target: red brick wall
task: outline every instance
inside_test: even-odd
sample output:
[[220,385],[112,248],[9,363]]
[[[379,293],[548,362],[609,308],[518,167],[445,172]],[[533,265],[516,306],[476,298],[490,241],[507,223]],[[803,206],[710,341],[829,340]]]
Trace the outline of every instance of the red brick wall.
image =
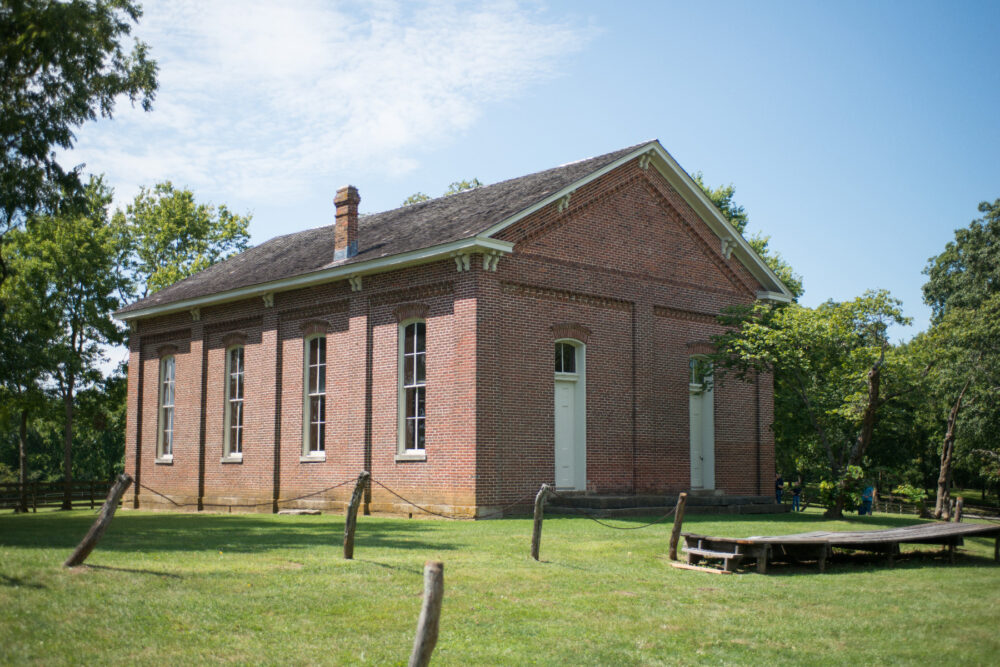
[[[736,260],[721,257],[718,240],[654,168],[643,171],[633,162],[577,190],[563,213],[552,204],[497,235],[516,243],[514,253],[501,259],[497,272],[485,271],[480,256],[473,257],[468,271],[457,271],[453,260],[363,278],[362,291],[352,292],[347,281],[276,294],[270,306],[261,297],[201,309],[196,320],[188,312],[143,321],[133,330],[130,354],[126,467],[142,484],[194,509],[271,512],[278,498],[282,507],[341,507],[351,492],[351,484],[310,498],[288,501],[352,478],[364,468],[390,489],[431,509],[482,513],[529,495],[554,478],[553,351],[557,325],[578,325],[586,332],[587,487],[601,492],[668,492],[689,485],[688,358],[720,329],[712,316],[727,304],[750,302],[759,286]],[[774,466],[770,377],[755,386],[728,381],[715,389],[716,486],[731,493],[756,493],[760,484],[766,492]],[[427,455],[424,461],[397,461],[397,316],[417,310],[427,313]],[[313,330],[327,331],[327,417],[326,460],[302,463],[304,335]],[[245,434],[242,463],[223,463],[225,341],[234,334],[245,338]],[[173,464],[155,463],[160,353],[167,345],[176,347],[176,431]],[[408,507],[376,483],[368,499],[371,510],[405,512]],[[138,487],[139,506],[172,507],[148,488]]]

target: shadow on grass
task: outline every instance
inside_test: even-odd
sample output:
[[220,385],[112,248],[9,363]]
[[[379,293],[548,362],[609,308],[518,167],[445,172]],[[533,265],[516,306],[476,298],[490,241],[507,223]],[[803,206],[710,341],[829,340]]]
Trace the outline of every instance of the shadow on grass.
[[355,558],[354,560],[359,563],[363,563],[367,565],[371,565],[395,571],[411,573],[420,575],[423,574],[423,569],[419,567],[405,567],[364,559]]
[[[278,517],[270,514],[254,515],[171,514],[139,515],[124,512],[116,515],[107,533],[96,548],[102,552],[219,551],[254,553],[283,549],[306,549],[320,547],[341,548],[343,540],[343,517],[324,517],[320,522],[311,517]],[[92,524],[93,516],[89,514],[63,514],[51,513],[30,519],[25,516],[6,521],[0,516],[0,546],[57,549],[73,549]],[[371,523],[359,520],[355,544],[360,548],[386,548],[408,550],[453,550],[461,548],[461,544],[449,542],[432,522],[398,521]]]
[[18,577],[12,577],[4,574],[0,574],[0,584],[6,586],[18,588],[41,589],[46,589],[46,587],[39,583],[26,581]]
[[183,579],[183,577],[177,574],[143,569],[125,568],[88,564],[84,564],[80,567],[91,570],[98,570],[137,574],[151,575],[165,578],[178,579]]

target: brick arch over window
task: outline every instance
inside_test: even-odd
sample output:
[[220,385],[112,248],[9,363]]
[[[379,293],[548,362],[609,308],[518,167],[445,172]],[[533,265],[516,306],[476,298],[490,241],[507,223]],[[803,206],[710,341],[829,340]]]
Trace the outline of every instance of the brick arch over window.
[[176,345],[170,344],[166,344],[168,345],[163,345],[157,348],[157,356],[161,358],[178,354],[179,349]]
[[686,343],[687,350],[690,355],[710,355],[716,352],[716,348],[711,342],[705,341],[697,341]]
[[245,346],[247,341],[247,337],[244,333],[234,332],[225,335],[222,339],[223,346],[227,348],[235,346]]
[[569,339],[574,339],[584,344],[588,344],[591,331],[584,326],[576,323],[561,323],[552,326],[551,329],[554,335],[554,340]]
[[309,320],[302,323],[302,330],[303,336],[308,337],[318,335],[324,335],[328,332],[329,324],[327,321],[319,320]]
[[399,323],[409,320],[413,320],[417,319],[426,320],[429,313],[429,306],[422,303],[407,303],[394,308],[393,313],[396,319]]

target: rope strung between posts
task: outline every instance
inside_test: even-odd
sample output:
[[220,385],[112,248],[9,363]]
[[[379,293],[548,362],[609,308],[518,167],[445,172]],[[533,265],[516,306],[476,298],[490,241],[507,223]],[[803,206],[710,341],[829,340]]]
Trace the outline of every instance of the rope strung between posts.
[[372,477],[370,481],[381,487],[401,501],[418,509],[423,512],[446,519],[453,520],[468,520],[485,519],[497,517],[501,517],[507,510],[535,496],[535,492],[531,492],[512,502],[489,514],[477,517],[472,517],[449,514],[434,511],[420,505],[404,497],[389,487]]
[[[308,498],[323,494],[353,482],[356,482],[359,477],[355,477],[344,481],[329,487],[310,493],[290,498],[280,499],[276,501],[272,500],[249,504],[235,504],[202,502],[201,506],[240,508],[251,508],[269,505],[291,502]],[[144,484],[139,483],[138,486],[154,494],[163,498],[176,507],[189,507],[196,506],[200,503],[195,502],[189,503],[178,503],[168,496]]]
[[[598,524],[611,529],[620,530],[637,530],[661,523],[673,515],[676,511],[676,507],[670,509],[667,513],[656,519],[648,523],[637,526],[615,526],[593,516],[585,513],[580,515],[591,520]],[[550,489],[550,493],[556,497],[567,498],[564,495]]]

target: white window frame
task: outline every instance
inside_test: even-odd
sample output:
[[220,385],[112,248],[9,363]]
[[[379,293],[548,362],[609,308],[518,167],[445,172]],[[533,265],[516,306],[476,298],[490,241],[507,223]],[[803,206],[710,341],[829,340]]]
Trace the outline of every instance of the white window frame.
[[[222,462],[241,462],[243,458],[243,444],[245,437],[244,421],[245,393],[245,345],[237,344],[226,348],[225,352],[224,423],[224,442]],[[237,370],[239,397],[233,397],[231,393],[233,376],[232,355],[236,350],[240,350],[240,365]],[[238,403],[239,417],[239,423],[236,428],[238,435],[236,442],[233,442],[233,426],[232,419],[234,403]]]
[[[326,461],[326,456],[325,444],[327,431],[326,426],[328,422],[328,387],[327,376],[328,360],[327,337],[325,333],[321,333],[307,336],[304,341],[303,409],[303,433],[302,452],[300,461],[305,462]],[[323,404],[323,420],[319,424],[323,434],[320,442],[322,449],[312,450],[311,432],[313,425],[313,414],[310,401],[315,397],[321,397]],[[321,368],[321,372],[317,373],[317,378],[322,378],[322,392],[314,391],[310,384],[310,372],[311,366],[310,353],[313,342],[322,339],[323,353],[322,362],[317,361],[316,368]]]
[[[427,415],[427,321],[423,318],[411,318],[400,323],[397,329],[398,348],[397,355],[397,430],[398,436],[396,461],[421,461],[426,459],[427,429],[426,431]],[[422,416],[416,415],[413,420],[423,422],[424,448],[409,447],[411,443],[407,441],[407,405],[406,396],[409,389],[416,390],[415,401],[422,391],[424,411]],[[405,349],[407,328],[414,325],[424,325],[423,350],[410,352]],[[414,372],[412,378],[405,378],[405,362],[408,355],[414,355]],[[424,364],[424,376],[422,382],[416,381],[417,356],[422,356]]]
[[174,354],[162,356],[159,362],[157,426],[157,439],[156,462],[161,463],[173,463],[173,447],[176,428],[176,415],[175,411],[176,393],[176,358]]

